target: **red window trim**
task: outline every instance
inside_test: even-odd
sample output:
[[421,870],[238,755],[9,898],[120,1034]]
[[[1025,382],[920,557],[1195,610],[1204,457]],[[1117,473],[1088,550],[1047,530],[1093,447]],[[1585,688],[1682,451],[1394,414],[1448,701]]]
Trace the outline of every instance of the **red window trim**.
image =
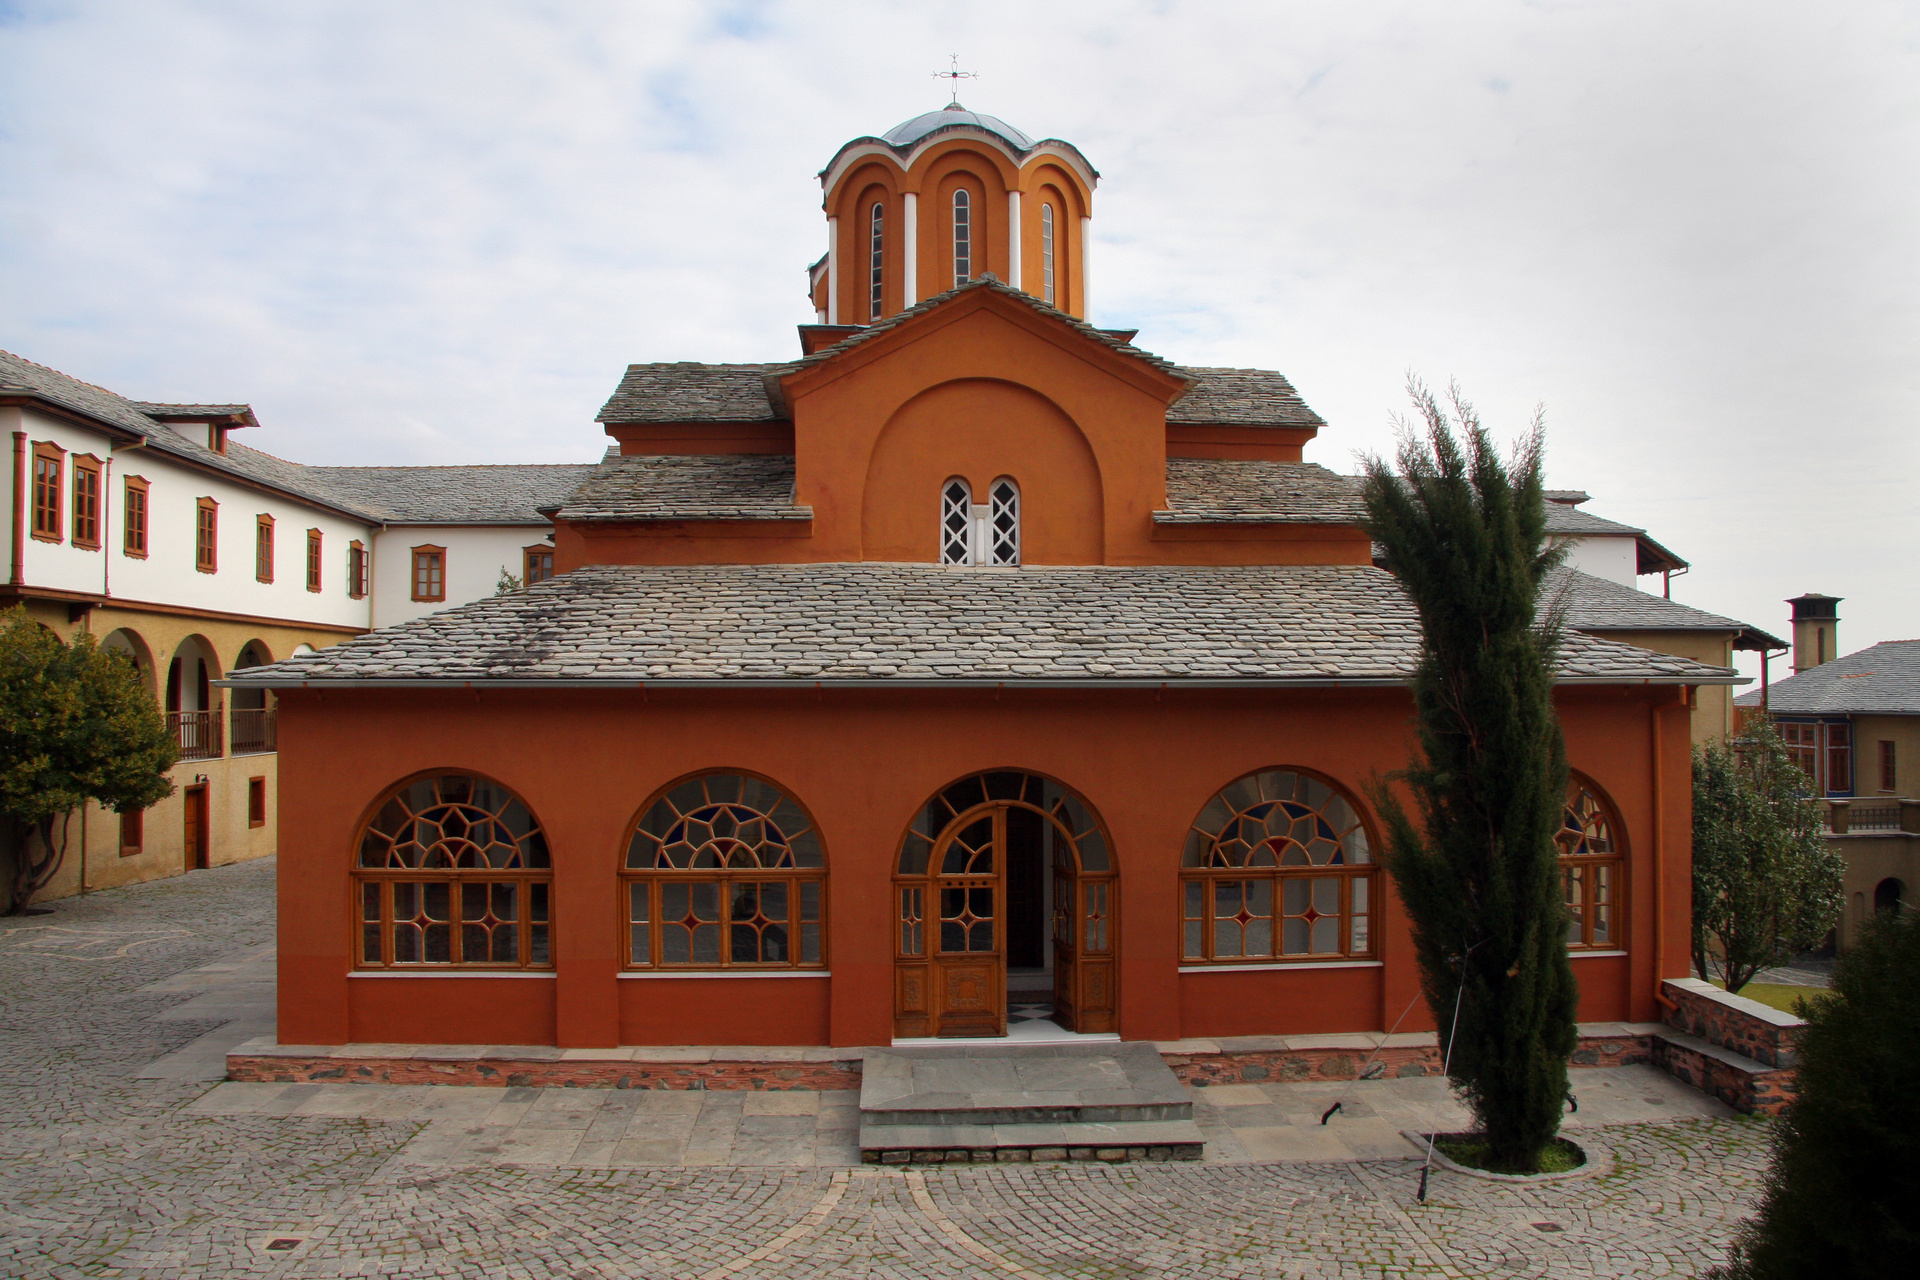
[[[444,602],[446,598],[446,580],[447,562],[446,547],[431,544],[423,544],[411,548],[410,564],[411,568],[410,587],[411,599],[416,602]],[[437,594],[423,594],[421,583],[422,556],[434,557],[433,568],[437,581]]]
[[[148,557],[148,529],[150,484],[145,478],[133,475],[124,476],[123,505],[123,556],[144,559]],[[130,494],[137,493],[141,494],[138,518],[135,518]]]
[[196,500],[195,549],[195,567],[198,572],[212,574],[217,572],[218,562],[218,502],[210,497],[201,497]]
[[[31,536],[34,540],[51,543],[64,542],[65,510],[66,450],[51,441],[35,441],[33,445],[33,460],[31,502]],[[41,462],[50,462],[54,469],[50,479],[43,478]],[[47,528],[42,514],[51,512],[51,529]]]

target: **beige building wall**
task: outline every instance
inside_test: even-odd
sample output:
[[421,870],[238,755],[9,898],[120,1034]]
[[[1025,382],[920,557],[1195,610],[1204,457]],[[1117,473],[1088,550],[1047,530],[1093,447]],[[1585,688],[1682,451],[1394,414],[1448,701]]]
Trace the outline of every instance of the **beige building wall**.
[[[179,761],[169,772],[175,793],[144,812],[142,842],[137,851],[122,851],[120,816],[89,802],[69,823],[67,856],[55,878],[35,896],[37,901],[176,875],[192,869],[194,859],[186,838],[187,789],[197,785],[207,788],[208,865],[216,866],[275,853],[277,810],[277,753],[233,755],[229,719],[222,715],[222,754],[216,758]],[[28,614],[70,641],[77,632],[88,631],[103,642],[117,631],[130,641],[156,700],[163,699],[162,685],[173,657],[185,647],[197,657],[202,642],[218,666],[209,675],[217,679],[229,672],[250,642],[265,650],[270,660],[285,658],[301,643],[317,650],[360,632],[354,630],[229,617],[100,606],[71,619],[65,603],[29,601]],[[249,784],[258,778],[265,789],[263,822],[250,821]],[[214,690],[219,707],[228,706],[224,691]]]
[[[1734,633],[1721,631],[1702,632],[1669,630],[1643,631],[1606,631],[1591,631],[1595,635],[1655,652],[1691,659],[1716,666],[1731,667]],[[1697,745],[1727,739],[1734,729],[1733,698],[1743,690],[1734,686],[1701,686],[1695,690],[1696,699],[1692,723],[1692,740]]]
[[1830,845],[1846,858],[1845,887],[1845,908],[1841,933],[1841,950],[1849,949],[1860,928],[1873,914],[1876,890],[1885,879],[1899,880],[1903,888],[1903,910],[1920,910],[1920,833],[1882,832],[1827,836]]
[[[1920,716],[1872,715],[1852,715],[1855,745],[1854,796],[1863,800],[1884,797],[1920,798]],[[1894,751],[1895,785],[1890,788],[1882,784],[1882,742],[1892,742]]]

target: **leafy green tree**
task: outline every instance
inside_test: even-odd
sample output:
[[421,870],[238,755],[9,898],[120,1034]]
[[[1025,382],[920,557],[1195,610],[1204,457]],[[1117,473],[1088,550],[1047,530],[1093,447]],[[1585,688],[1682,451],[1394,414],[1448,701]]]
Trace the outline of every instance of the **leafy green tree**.
[[1819,807],[1811,784],[1769,719],[1751,719],[1734,746],[1712,743],[1694,751],[1692,944],[1695,968],[1708,978],[1716,961],[1727,990],[1738,993],[1760,970],[1789,962],[1795,954],[1818,945],[1839,920],[1844,901],[1843,880],[1845,861],[1822,837]]
[[1732,1249],[1730,1263],[1709,1273],[1720,1280],[1847,1280],[1908,1275],[1920,1251],[1920,1095],[1912,1086],[1913,1063],[1920,1060],[1920,913],[1886,914],[1868,923],[1852,950],[1840,961],[1833,979],[1835,998],[1801,1002],[1800,1012],[1808,1023],[1800,1041],[1796,1099],[1773,1130],[1772,1156],[1758,1215],[1747,1223]]
[[0,851],[0,894],[8,914],[18,914],[61,867],[73,812],[90,799],[120,813],[145,808],[173,792],[165,773],[178,757],[178,746],[130,657],[98,647],[92,635],[81,633],[70,646],[16,606],[0,629],[0,837],[5,839]]
[[1485,1135],[1491,1168],[1531,1173],[1556,1133],[1568,1093],[1567,1062],[1575,1046],[1577,989],[1566,952],[1566,918],[1555,846],[1567,787],[1567,764],[1552,691],[1560,629],[1558,611],[1541,609],[1542,585],[1564,554],[1547,545],[1541,470],[1543,428],[1538,415],[1510,461],[1505,461],[1456,386],[1451,395],[1454,422],[1417,380],[1409,385],[1425,434],[1404,423],[1397,477],[1380,458],[1367,459],[1364,492],[1369,530],[1419,613],[1423,643],[1413,682],[1419,755],[1403,775],[1418,808],[1418,824],[1383,783],[1371,788],[1389,831],[1383,858],[1408,912],[1424,993],[1451,1054],[1450,1075],[1469,1102]]

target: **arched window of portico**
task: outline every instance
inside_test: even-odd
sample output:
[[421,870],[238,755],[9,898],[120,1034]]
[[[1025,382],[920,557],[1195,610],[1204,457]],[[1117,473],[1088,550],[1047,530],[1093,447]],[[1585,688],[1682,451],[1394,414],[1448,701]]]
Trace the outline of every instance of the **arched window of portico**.
[[810,814],[785,790],[768,779],[740,771],[714,771],[672,783],[644,805],[627,836],[622,879],[627,932],[625,967],[632,969],[817,969],[825,967],[825,849]]
[[458,968],[526,970],[552,968],[551,856],[543,830],[525,802],[507,786],[474,773],[443,771],[410,778],[383,795],[359,833],[353,883],[357,918],[356,967],[365,969]]
[[1625,861],[1624,828],[1614,807],[1592,780],[1571,772],[1558,840],[1563,897],[1568,914],[1567,946],[1573,951],[1618,949],[1626,937],[1621,912],[1625,899],[1623,876]]
[[1182,958],[1187,964],[1321,961],[1368,958],[1375,954],[1372,920],[1376,889],[1369,834],[1356,800],[1330,780],[1301,770],[1269,769],[1244,776],[1216,793],[1201,810],[1188,833],[1181,864]]

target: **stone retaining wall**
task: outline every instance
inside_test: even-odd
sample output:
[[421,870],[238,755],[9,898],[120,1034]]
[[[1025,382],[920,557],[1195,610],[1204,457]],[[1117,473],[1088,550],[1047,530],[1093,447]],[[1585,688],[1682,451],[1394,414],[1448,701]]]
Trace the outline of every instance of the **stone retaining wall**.
[[1803,1019],[1726,991],[1699,979],[1665,980],[1662,991],[1675,1006],[1666,1019],[1675,1032],[1660,1036],[1654,1062],[1668,1073],[1748,1114],[1779,1115],[1795,1097],[1799,1039],[1806,1025]]
[[[1320,1047],[1299,1043],[1275,1048],[1222,1048],[1216,1052],[1181,1052],[1163,1045],[1162,1055],[1182,1083],[1196,1087],[1253,1082],[1342,1081],[1363,1077],[1370,1079],[1416,1077],[1442,1074],[1443,1058],[1435,1036],[1427,1035],[1390,1038],[1421,1043],[1385,1044],[1377,1050],[1343,1045]],[[1609,1067],[1652,1062],[1654,1033],[1642,1028],[1622,1028],[1619,1033],[1583,1034],[1569,1064],[1574,1067]]]
[[732,1091],[843,1090],[860,1088],[861,1070],[859,1061],[817,1062],[754,1061],[666,1062],[518,1059],[510,1057],[481,1059],[291,1056],[236,1053],[228,1057],[229,1080],[278,1083],[361,1083]]

